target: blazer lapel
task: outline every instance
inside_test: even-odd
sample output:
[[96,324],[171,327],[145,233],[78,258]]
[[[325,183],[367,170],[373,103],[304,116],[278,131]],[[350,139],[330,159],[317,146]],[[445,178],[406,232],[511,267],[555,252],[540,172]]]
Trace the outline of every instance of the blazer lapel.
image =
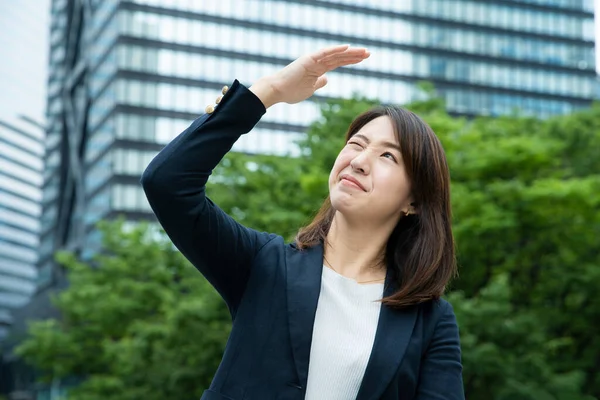
[[321,283],[323,256],[323,246],[319,245],[308,249],[300,250],[293,246],[288,246],[286,256],[287,305],[290,336],[292,349],[300,386],[306,390],[312,335]]
[[[395,310],[382,304],[373,347],[361,385],[356,400],[374,400],[379,399],[396,373],[404,355],[412,334],[417,314],[417,307],[406,310]],[[390,272],[386,275],[384,297],[393,294],[395,289]]]

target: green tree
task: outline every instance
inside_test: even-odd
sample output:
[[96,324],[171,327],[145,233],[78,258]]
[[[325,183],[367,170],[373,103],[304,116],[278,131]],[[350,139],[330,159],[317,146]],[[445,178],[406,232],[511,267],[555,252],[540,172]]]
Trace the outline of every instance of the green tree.
[[122,222],[101,225],[104,241],[104,251],[89,264],[79,262],[73,254],[61,253],[57,259],[67,268],[70,286],[56,297],[55,303],[62,315],[62,320],[35,321],[30,327],[30,336],[18,347],[18,354],[41,371],[46,379],[72,377],[81,377],[83,382],[69,393],[68,400],[90,400],[111,399],[118,400],[199,398],[210,382],[218,365],[230,328],[229,312],[216,293],[201,276],[167,240],[156,240],[154,231],[144,224],[124,231]]
[[593,400],[595,397],[583,395],[581,390],[585,377],[584,371],[575,369],[561,372],[550,362],[557,350],[563,348],[567,339],[551,337],[534,309],[518,309],[511,304],[511,293],[508,277],[504,275],[497,275],[481,291],[478,296],[466,298],[463,292],[455,291],[449,294],[448,299],[453,305],[459,321],[463,355],[464,381],[467,397],[473,399],[515,400]]
[[600,138],[600,108],[596,106],[588,110],[543,121],[523,117],[481,118],[467,124],[461,133],[452,139],[449,154],[453,175],[455,230],[463,274],[455,286],[471,298],[478,296],[496,275],[507,274],[510,288],[509,300],[514,311],[529,314],[536,318],[539,331],[546,330],[547,336],[553,338],[553,344],[547,351],[547,361],[557,372],[564,373],[580,370],[584,372],[582,380],[583,392],[600,398],[600,380],[596,371],[600,358],[600,341],[594,331],[592,323],[600,317],[600,303],[594,291],[600,279],[600,248],[598,241],[600,230],[600,166],[598,161]]

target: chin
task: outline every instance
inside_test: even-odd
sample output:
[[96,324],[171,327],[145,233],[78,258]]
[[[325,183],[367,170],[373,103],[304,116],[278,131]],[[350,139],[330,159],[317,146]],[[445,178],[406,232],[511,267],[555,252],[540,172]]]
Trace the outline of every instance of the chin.
[[340,193],[339,191],[330,193],[330,199],[331,205],[333,209],[340,212],[344,214],[349,213],[356,212],[359,207],[355,198],[351,195],[347,193]]

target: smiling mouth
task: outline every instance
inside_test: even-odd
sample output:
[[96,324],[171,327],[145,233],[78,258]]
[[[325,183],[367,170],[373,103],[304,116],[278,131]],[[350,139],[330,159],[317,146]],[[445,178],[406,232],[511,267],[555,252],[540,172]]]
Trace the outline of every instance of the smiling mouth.
[[345,176],[341,178],[341,183],[358,189],[364,191],[366,191],[364,187],[356,180],[352,178]]

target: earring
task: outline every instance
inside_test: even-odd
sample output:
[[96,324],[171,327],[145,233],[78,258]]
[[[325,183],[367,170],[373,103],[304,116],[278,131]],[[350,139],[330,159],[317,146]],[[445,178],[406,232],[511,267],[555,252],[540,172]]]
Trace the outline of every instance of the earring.
[[414,208],[415,207],[415,203],[413,202],[414,203],[410,203],[411,208],[412,206],[412,211],[410,208],[405,212],[405,216],[413,215],[417,213],[416,212]]

